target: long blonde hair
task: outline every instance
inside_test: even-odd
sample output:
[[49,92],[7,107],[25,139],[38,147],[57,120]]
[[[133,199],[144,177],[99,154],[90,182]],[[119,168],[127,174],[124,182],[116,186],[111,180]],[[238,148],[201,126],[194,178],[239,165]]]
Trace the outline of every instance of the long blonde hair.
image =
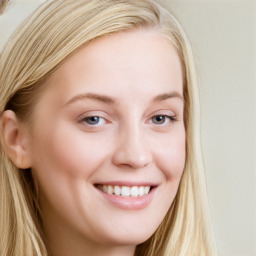
[[[120,31],[131,30],[146,27],[154,27],[161,34],[169,39],[171,44],[176,48],[183,66],[185,108],[186,148],[187,152],[185,167],[177,195],[165,218],[151,238],[136,247],[135,255],[161,256],[187,256],[216,255],[214,239],[210,222],[203,169],[200,146],[200,135],[199,104],[196,75],[193,57],[189,41],[176,19],[167,11],[152,0],[52,0],[43,4],[17,29],[4,48],[0,60],[0,115],[7,109],[13,110],[21,120],[28,120],[31,116],[39,91],[44,85],[44,80],[64,61],[91,40]],[[20,170],[11,162],[1,146],[0,151],[1,156],[0,195],[1,200],[0,217],[0,255],[5,256],[43,256],[48,255],[42,232],[40,228],[40,211],[36,195],[36,191],[31,170]]]

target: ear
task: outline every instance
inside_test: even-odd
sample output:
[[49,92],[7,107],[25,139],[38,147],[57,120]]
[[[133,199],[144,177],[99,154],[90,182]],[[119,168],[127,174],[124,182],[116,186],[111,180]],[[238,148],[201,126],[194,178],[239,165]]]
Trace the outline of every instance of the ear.
[[15,112],[8,110],[3,112],[1,119],[2,123],[1,124],[2,136],[1,140],[6,153],[15,166],[21,169],[26,169],[31,167],[31,158],[29,140],[30,142],[29,133],[25,124],[20,122],[17,118]]

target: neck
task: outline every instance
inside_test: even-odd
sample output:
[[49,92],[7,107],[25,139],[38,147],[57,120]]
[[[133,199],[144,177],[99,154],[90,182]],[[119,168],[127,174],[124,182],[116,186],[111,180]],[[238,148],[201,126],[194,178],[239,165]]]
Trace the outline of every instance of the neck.
[[119,255],[126,256],[132,256],[134,255],[135,247],[133,246],[127,247],[129,246],[105,246],[101,245],[96,247],[92,246],[86,246],[84,243],[83,245],[78,247],[77,245],[75,248],[71,246],[67,248],[64,244],[56,244],[50,248],[50,255],[53,256],[74,256],[72,255],[79,256],[89,255],[92,256],[121,256]]

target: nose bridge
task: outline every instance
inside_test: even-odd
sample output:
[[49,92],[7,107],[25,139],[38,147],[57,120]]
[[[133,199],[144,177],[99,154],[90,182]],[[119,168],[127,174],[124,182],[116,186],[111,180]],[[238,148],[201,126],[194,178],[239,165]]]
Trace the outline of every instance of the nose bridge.
[[116,149],[113,158],[113,160],[116,165],[129,166],[136,169],[141,168],[147,165],[152,161],[152,157],[151,152],[144,129],[143,131],[143,126],[141,122],[133,119],[120,126],[119,131],[119,136],[117,136],[117,140],[118,140]]

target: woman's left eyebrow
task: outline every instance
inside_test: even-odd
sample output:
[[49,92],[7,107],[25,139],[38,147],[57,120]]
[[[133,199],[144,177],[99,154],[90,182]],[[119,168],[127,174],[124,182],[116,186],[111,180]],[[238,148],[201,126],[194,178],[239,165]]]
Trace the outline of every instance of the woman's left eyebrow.
[[171,98],[177,98],[183,101],[181,102],[184,102],[184,100],[183,96],[179,93],[175,91],[173,92],[165,93],[158,95],[153,98],[152,102],[156,102],[165,100]]

